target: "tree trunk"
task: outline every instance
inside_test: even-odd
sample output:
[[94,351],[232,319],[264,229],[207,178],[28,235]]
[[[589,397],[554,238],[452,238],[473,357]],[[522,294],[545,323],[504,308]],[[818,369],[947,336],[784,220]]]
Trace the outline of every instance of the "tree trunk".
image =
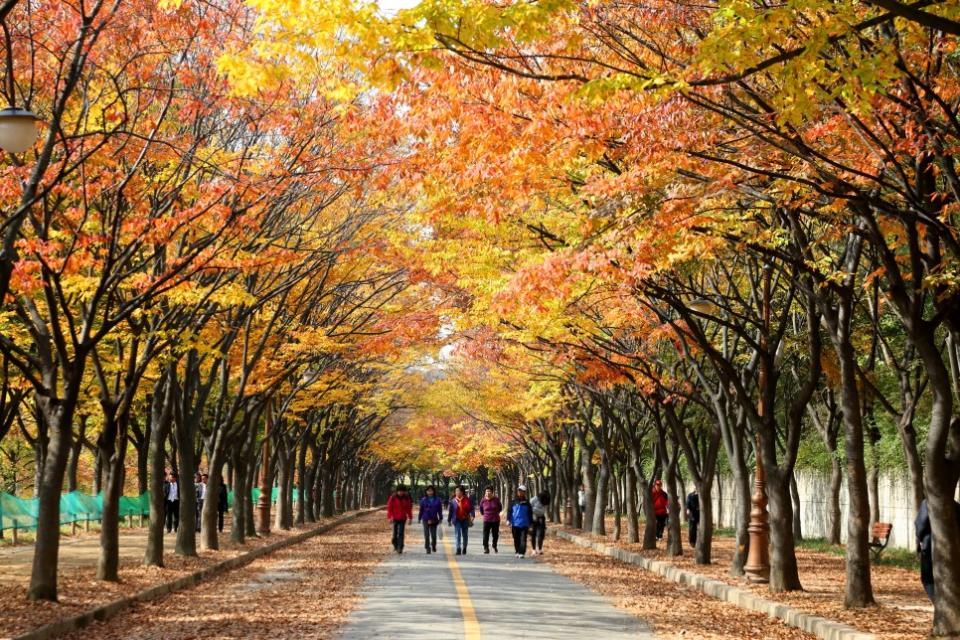
[[144,565],[162,567],[164,563],[164,552],[165,498],[163,490],[165,477],[165,445],[170,431],[172,412],[172,385],[162,377],[155,385],[151,406],[151,428],[148,448],[149,470],[149,506],[150,510],[147,541],[144,559]]
[[188,557],[197,555],[197,544],[195,527],[197,503],[196,498],[196,487],[194,479],[197,468],[192,429],[186,429],[178,424],[178,447],[177,454],[180,471],[178,479],[180,524],[176,534],[175,553]]
[[639,528],[637,502],[637,484],[636,475],[632,464],[627,466],[626,473],[626,492],[627,542],[633,544],[639,542]]
[[323,472],[323,480],[321,488],[322,496],[322,514],[326,519],[334,516],[335,509],[334,500],[335,478],[335,470],[328,468]]
[[793,515],[792,529],[795,542],[803,541],[802,530],[801,507],[798,487],[795,474],[791,472],[790,487]]
[[866,470],[864,459],[864,438],[860,399],[857,381],[856,357],[852,343],[848,340],[838,340],[837,350],[840,363],[841,407],[845,427],[844,446],[846,458],[848,490],[848,527],[846,545],[846,577],[844,605],[849,608],[865,607],[875,603],[871,584],[869,548],[870,516]]
[[712,495],[713,483],[712,475],[698,486],[700,513],[700,519],[698,524],[697,539],[695,545],[695,564],[707,565],[712,563],[712,537],[714,529],[713,502]]
[[841,544],[841,511],[840,498],[843,477],[842,468],[839,460],[835,456],[831,456],[830,492],[828,498],[828,544],[837,545]]
[[231,532],[230,530],[231,541],[237,544],[244,544],[246,539],[246,511],[249,507],[249,497],[250,492],[249,481],[249,466],[245,457],[245,447],[234,457],[233,470],[233,490],[234,496],[232,509]]
[[307,492],[305,488],[307,481],[307,472],[306,457],[307,447],[305,438],[301,438],[298,448],[297,455],[297,481],[296,485],[297,493],[296,517],[295,522],[298,525],[303,525],[307,520],[306,497]]
[[743,576],[749,550],[749,526],[752,496],[749,476],[744,468],[738,469],[732,469],[732,476],[734,488],[734,506],[735,548],[729,572],[732,576]]
[[802,589],[799,578],[792,527],[792,502],[790,494],[789,477],[780,470],[770,471],[771,466],[767,466],[767,491],[769,502],[770,562],[770,575],[769,588],[772,593]]
[[601,461],[598,470],[593,512],[592,531],[594,535],[602,536],[606,535],[605,522],[605,515],[610,476],[609,467],[609,462],[605,450],[601,449]]
[[[142,495],[148,491],[148,487],[149,445],[149,432],[146,439],[142,446],[137,447],[137,466],[138,474],[137,478],[138,482],[138,495]],[[149,426],[145,428],[149,429]]]
[[119,581],[119,503],[124,487],[126,438],[123,434],[116,433],[117,425],[104,430],[116,444],[110,452],[101,447],[107,464],[107,475],[102,500],[102,515],[100,537],[100,552],[97,569],[97,579],[115,582]]
[[611,485],[613,488],[612,494],[614,506],[614,525],[613,540],[618,542],[621,538],[622,504],[621,478],[617,478],[614,474]]
[[681,511],[678,495],[679,491],[677,473],[677,465],[680,453],[676,450],[666,469],[666,482],[669,494],[668,507],[668,529],[669,533],[667,549],[670,556],[682,556]]
[[77,477],[79,460],[83,450],[83,438],[85,434],[88,421],[88,416],[82,414],[79,419],[78,433],[71,444],[70,448],[66,474],[67,478],[67,492],[73,492],[78,490],[78,479]]
[[31,600],[57,600],[57,572],[60,535],[60,498],[72,436],[72,422],[77,394],[68,389],[67,397],[58,403],[47,399],[38,399],[45,422],[49,429],[50,439],[40,475],[41,481],[38,493],[38,514],[31,579],[28,594]]
[[225,458],[224,445],[216,441],[208,462],[208,480],[206,486],[206,495],[201,514],[201,549],[208,550],[219,550],[218,514],[217,499],[222,481]]

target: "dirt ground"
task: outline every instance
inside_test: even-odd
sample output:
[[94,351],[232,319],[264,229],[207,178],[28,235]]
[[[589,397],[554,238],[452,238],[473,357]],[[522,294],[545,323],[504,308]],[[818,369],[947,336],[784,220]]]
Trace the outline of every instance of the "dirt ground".
[[[670,561],[677,565],[736,586],[749,588],[759,595],[785,603],[803,610],[891,640],[918,640],[926,637],[932,624],[933,609],[920,583],[918,572],[893,566],[873,565],[871,576],[877,606],[856,610],[844,609],[843,596],[845,584],[845,565],[843,556],[797,548],[797,558],[803,592],[770,594],[766,586],[750,584],[740,577],[729,576],[729,568],[734,552],[734,539],[727,536],[715,536],[713,546],[713,565],[695,565],[692,550],[687,544],[685,528],[683,557],[668,557],[665,552],[666,542],[661,541],[657,550],[643,551],[640,544],[616,543],[623,547],[651,558]],[[611,535],[601,538],[589,535],[595,539],[612,544]],[[568,529],[575,534],[586,535],[578,530]]]
[[[29,549],[25,558],[8,555],[0,556],[0,572],[6,576],[0,583],[0,638],[13,636],[34,628],[71,616],[161,583],[166,582],[241,554],[262,545],[273,543],[306,530],[296,528],[290,531],[275,530],[267,537],[250,539],[241,547],[230,542],[228,534],[221,537],[222,548],[217,551],[200,551],[198,557],[189,558],[173,554],[174,535],[166,536],[165,568],[145,567],[140,564],[142,551],[121,554],[120,582],[114,583],[95,580],[95,554],[83,562],[64,561],[59,576],[59,602],[30,602],[26,597],[30,570],[22,571],[13,564],[29,563],[32,556]],[[73,553],[74,545],[65,545],[61,552],[64,556]],[[89,542],[94,545],[97,539],[92,538],[75,545],[79,550]],[[134,530],[131,535],[146,535],[141,531]],[[330,519],[308,526],[317,527]]]

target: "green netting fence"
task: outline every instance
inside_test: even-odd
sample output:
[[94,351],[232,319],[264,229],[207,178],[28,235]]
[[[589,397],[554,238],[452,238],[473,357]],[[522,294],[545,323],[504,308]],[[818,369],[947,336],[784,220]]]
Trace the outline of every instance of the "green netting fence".
[[[23,530],[30,530],[36,527],[39,502],[37,498],[20,498],[0,491],[0,530],[14,529]],[[103,500],[102,495],[90,495],[76,491],[60,495],[60,525],[69,525],[74,523],[97,522],[102,516]],[[149,515],[149,495],[144,493],[138,496],[121,496],[120,501],[120,517],[124,519]],[[253,504],[258,500],[260,493],[259,487],[251,491]],[[235,497],[231,490],[228,494],[228,506],[232,509]],[[275,486],[272,491],[272,502],[276,503],[279,489]],[[293,501],[297,501],[297,492],[293,491]]]

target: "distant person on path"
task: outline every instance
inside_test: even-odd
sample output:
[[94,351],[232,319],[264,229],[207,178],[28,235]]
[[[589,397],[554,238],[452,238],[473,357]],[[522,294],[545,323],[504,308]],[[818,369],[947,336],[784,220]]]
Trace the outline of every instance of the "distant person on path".
[[197,473],[195,481],[196,497],[195,527],[196,533],[201,531],[202,514],[203,506],[206,496],[206,481],[208,476]]
[[546,510],[550,503],[551,497],[548,491],[544,490],[530,500],[532,515],[532,525],[530,534],[533,551],[533,555],[542,555],[543,542],[546,530]]
[[387,507],[387,517],[392,523],[392,543],[395,553],[403,554],[405,526],[408,522],[412,522],[412,499],[407,492],[406,487],[400,483],[396,488],[393,494],[388,498]]
[[503,509],[501,501],[495,494],[492,486],[485,487],[484,497],[481,501],[479,507],[483,523],[483,545],[485,554],[489,554],[490,546],[490,539],[492,536],[492,546],[494,553],[498,553],[499,528],[500,524],[500,515]]
[[[933,571],[933,547],[932,532],[927,501],[925,498],[921,503],[918,514],[915,520],[915,530],[917,541],[917,550],[920,557],[920,564],[921,582],[932,603],[935,596],[935,589]],[[958,526],[960,526],[960,503],[955,502],[955,512]]]
[[585,485],[581,483],[578,493],[578,505],[581,515],[581,517],[585,517],[586,509],[586,496]]
[[465,555],[467,551],[468,531],[474,520],[475,510],[463,486],[457,486],[454,491],[454,496],[449,502],[448,523],[454,525],[455,537],[456,555]]
[[698,492],[695,488],[686,498],[685,511],[688,522],[689,536],[689,543],[692,548],[696,546],[698,531],[698,526],[700,519],[700,505]]
[[668,496],[662,487],[662,481],[658,479],[654,482],[654,486],[651,493],[656,521],[656,539],[661,541],[668,515]]
[[176,532],[179,526],[179,492],[178,473],[170,472],[168,479],[164,484],[165,510],[165,524],[167,533]]
[[222,475],[218,491],[217,503],[218,515],[218,530],[221,534],[224,529],[224,524],[225,514],[228,510],[228,489]]
[[431,485],[425,489],[425,494],[421,499],[419,504],[418,521],[422,523],[426,553],[436,552],[438,526],[442,518],[443,508],[442,501],[440,497],[436,495],[435,486]]
[[517,559],[525,557],[526,551],[526,541],[533,518],[533,513],[531,505],[526,494],[526,486],[522,484],[518,486],[516,495],[512,501],[508,511],[508,521],[511,525],[516,555]]

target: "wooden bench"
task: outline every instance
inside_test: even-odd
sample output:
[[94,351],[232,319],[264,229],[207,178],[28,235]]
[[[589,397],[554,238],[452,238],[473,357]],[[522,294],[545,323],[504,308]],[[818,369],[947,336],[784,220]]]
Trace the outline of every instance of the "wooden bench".
[[871,532],[871,539],[869,545],[875,562],[878,560],[888,544],[892,529],[892,523],[877,522],[872,525]]

